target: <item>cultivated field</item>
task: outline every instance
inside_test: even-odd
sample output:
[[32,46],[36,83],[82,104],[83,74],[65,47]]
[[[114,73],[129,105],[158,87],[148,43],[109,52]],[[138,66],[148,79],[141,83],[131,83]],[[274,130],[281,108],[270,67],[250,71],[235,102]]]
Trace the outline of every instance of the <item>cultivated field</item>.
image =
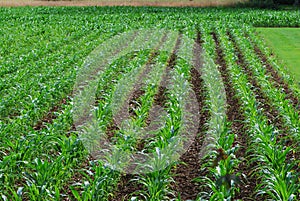
[[0,8],[0,199],[5,200],[214,200],[299,200],[300,146],[300,129],[299,108],[300,92],[298,85],[265,45],[255,31],[254,27],[300,27],[300,15],[298,11],[282,11],[222,8],[175,8],[129,7],[19,7],[15,8]]

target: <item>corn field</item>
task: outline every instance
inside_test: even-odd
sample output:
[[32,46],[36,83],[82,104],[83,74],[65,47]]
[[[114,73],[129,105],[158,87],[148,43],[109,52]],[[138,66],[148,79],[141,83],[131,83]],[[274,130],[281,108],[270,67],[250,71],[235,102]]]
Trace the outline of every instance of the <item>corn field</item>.
[[0,200],[97,200],[101,201],[136,200],[158,201],[163,200],[229,200],[280,200],[285,201],[300,200],[300,118],[300,89],[298,84],[255,31],[255,27],[300,27],[300,11],[216,8],[105,7],[21,7],[17,8],[0,8],[0,159]]

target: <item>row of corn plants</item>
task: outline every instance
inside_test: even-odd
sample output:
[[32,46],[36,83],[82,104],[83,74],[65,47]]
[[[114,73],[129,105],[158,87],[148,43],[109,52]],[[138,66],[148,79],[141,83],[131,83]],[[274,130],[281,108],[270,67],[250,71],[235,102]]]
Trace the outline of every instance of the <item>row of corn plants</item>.
[[141,199],[146,200],[168,200],[175,195],[170,188],[170,184],[174,182],[171,171],[172,167],[176,164],[176,157],[178,157],[177,149],[185,139],[178,137],[177,134],[183,130],[182,122],[186,118],[182,111],[184,106],[183,97],[182,93],[188,93],[187,87],[187,83],[183,76],[186,75],[187,66],[181,70],[177,59],[175,66],[169,66],[170,64],[171,53],[175,53],[176,46],[174,42],[179,41],[179,37],[175,31],[170,39],[174,43],[169,46],[167,51],[161,52],[158,64],[164,67],[161,72],[156,81],[156,91],[153,95],[158,92],[158,86],[161,86],[164,90],[164,95],[166,99],[166,103],[160,103],[162,108],[155,112],[160,112],[162,116],[159,121],[163,122],[158,130],[154,131],[154,136],[146,140],[145,151],[145,156],[148,160],[146,164],[138,164],[145,169],[146,174],[140,174],[135,177],[133,181],[141,184],[144,189],[133,193],[132,199],[135,200]]
[[[45,115],[54,106],[58,104],[61,99],[69,94],[74,83],[75,71],[79,66],[82,58],[94,48],[96,44],[115,34],[124,29],[123,26],[116,27],[112,32],[103,33],[99,38],[99,33],[104,32],[112,26],[109,24],[103,24],[101,28],[97,25],[97,21],[105,19],[105,16],[98,18],[93,18],[89,19],[85,17],[78,18],[77,16],[65,15],[63,17],[54,15],[38,15],[34,17],[29,16],[21,18],[8,25],[12,28],[3,29],[2,39],[5,41],[2,45],[4,51],[1,58],[1,70],[3,70],[3,79],[1,83],[1,111],[1,130],[8,133],[13,132],[19,132],[22,128],[12,131],[10,124],[21,124],[24,132],[26,131]],[[4,46],[11,46],[11,52]],[[27,51],[30,45],[32,51]],[[30,27],[28,22],[29,18],[31,20]],[[85,47],[84,50],[76,51],[79,49]],[[10,26],[21,24],[24,26]],[[20,31],[25,34],[19,36]],[[78,19],[84,19],[87,21],[82,21]],[[51,41],[47,40],[51,37]]]
[[216,59],[216,47],[211,34],[212,28],[209,24],[203,24],[200,26],[201,32],[201,38],[203,41],[202,45],[204,53],[201,57],[204,61],[204,65],[201,69],[202,73],[202,77],[208,89],[209,100],[207,104],[211,106],[209,110],[211,117],[207,126],[205,147],[202,148],[207,151],[203,159],[204,162],[201,168],[203,171],[208,170],[208,175],[195,179],[202,184],[202,188],[206,191],[200,193],[199,200],[231,200],[238,191],[237,180],[238,176],[235,172],[239,161],[235,156],[235,152],[239,148],[233,144],[236,136],[230,131],[230,123],[226,119],[226,95],[224,85],[219,70],[219,66],[214,63]]
[[[17,134],[9,138],[7,137],[2,138],[3,144],[6,146],[1,146],[3,159],[1,165],[1,181],[5,184],[1,186],[5,199],[11,200],[9,191],[10,192],[17,192],[17,194],[14,193],[14,199],[19,199],[26,198],[31,200],[35,200],[41,197],[49,199],[54,199],[58,200],[66,195],[61,194],[64,185],[74,172],[73,171],[84,159],[83,155],[88,155],[81,142],[73,135],[67,138],[66,133],[70,131],[72,124],[72,105],[70,101],[68,101],[62,106],[61,111],[55,112],[56,118],[50,123],[44,125],[45,128],[40,130],[35,130],[31,128],[27,131],[27,135],[18,137]],[[8,183],[17,183],[18,192],[14,188],[4,185]],[[7,127],[2,134],[9,134]],[[18,129],[11,125],[7,125],[13,129]],[[21,127],[26,122],[19,122]],[[18,169],[15,168],[17,165]]]
[[[138,191],[142,196],[144,200],[168,200],[172,197],[175,197],[175,192],[172,192],[169,187],[173,180],[170,171],[172,166],[176,164],[173,160],[178,153],[174,152],[178,145],[186,140],[185,138],[193,138],[193,136],[188,136],[182,135],[182,132],[186,132],[186,131],[182,122],[186,121],[190,121],[188,114],[183,114],[182,111],[186,105],[190,100],[184,98],[190,93],[188,88],[189,84],[187,80],[191,79],[189,74],[193,58],[191,58],[191,50],[193,50],[193,43],[189,43],[190,41],[184,37],[181,40],[181,45],[177,52],[178,57],[173,71],[170,71],[172,87],[168,88],[167,95],[168,99],[166,103],[166,110],[168,114],[164,128],[156,135],[157,140],[154,144],[155,151],[156,151],[154,159],[150,161],[153,163],[149,167],[151,172],[145,175],[138,175],[134,181],[142,184],[146,190]],[[132,199],[138,199],[135,195]],[[175,71],[179,71],[176,74]],[[189,132],[193,132],[190,129]],[[180,196],[176,199],[180,199]],[[176,135],[180,134],[180,136]]]
[[[105,41],[116,34],[128,30],[142,28],[171,29],[180,29],[190,37],[194,37],[194,32],[188,32],[196,27],[195,23],[207,23],[221,20],[226,24],[238,21],[256,25],[273,26],[299,26],[299,12],[246,9],[198,8],[153,8],[147,7],[139,8],[129,7],[99,8],[95,7],[75,8],[60,7],[56,8],[41,7],[35,8],[24,7],[20,8],[0,8],[0,98],[0,200],[52,200],[73,199],[84,200],[97,199],[102,200],[113,196],[120,174],[109,167],[101,161],[95,160],[88,157],[88,151],[82,143],[83,141],[73,129],[73,108],[74,100],[70,96],[76,76],[76,70],[80,69],[84,58],[100,43]],[[106,78],[102,77],[98,87],[98,105],[95,110],[96,116],[105,122],[103,129],[111,122],[112,115],[108,106],[111,100],[111,93],[103,94],[101,89],[114,90],[116,82],[122,78],[123,70],[120,66],[129,64],[121,60],[126,60],[126,56],[111,65],[107,70]],[[170,118],[166,120],[166,126],[154,138],[148,150],[152,149],[158,163],[158,157],[163,155],[160,148],[167,145],[175,135],[181,125],[178,117],[183,115],[177,105],[183,108],[180,97],[185,95],[171,96],[171,92],[167,92],[169,101],[165,109],[170,113]],[[145,177],[148,183],[155,179],[165,178],[166,182],[155,190],[155,185],[142,193],[145,199],[167,198],[172,197],[168,187],[172,181],[168,167],[166,170],[154,172],[152,176]],[[146,87],[144,95],[140,100],[142,106],[135,109],[136,123],[143,125],[151,104],[150,98],[157,91],[156,84],[154,88]],[[186,75],[190,67],[181,60],[181,68],[175,68],[172,80],[188,80],[188,75],[183,79],[177,75],[181,73]],[[220,191],[224,192],[229,189],[233,193],[234,189],[225,187],[226,183],[218,186],[213,180],[208,195],[214,195]],[[149,52],[144,52],[140,54],[128,55],[132,66],[146,58]],[[213,172],[223,168],[225,160],[221,160],[215,168],[210,169],[215,176],[210,177],[217,181],[226,174]],[[228,157],[233,161],[233,155],[223,142],[218,141],[214,149],[222,148]],[[54,120],[43,122],[47,115],[59,104],[59,110],[53,112]],[[223,127],[224,133],[219,136],[221,140],[226,135],[229,125],[221,123],[217,127]],[[204,64],[214,72],[215,66],[208,58]],[[219,117],[213,115],[208,133],[217,125],[214,121]],[[210,92],[210,107],[218,99]],[[209,83],[210,72],[202,72],[207,78],[206,84]],[[119,73],[114,74],[113,64],[119,69]],[[218,151],[214,151],[214,156],[209,161],[214,160],[218,155]],[[174,91],[185,86],[179,85],[169,91]],[[208,44],[205,48],[207,52],[213,51]],[[42,122],[43,127],[37,129],[35,125]],[[210,30],[209,26],[204,26],[202,32]],[[155,197],[157,189],[167,189],[162,191]],[[131,70],[130,66],[126,75],[130,75]],[[295,85],[295,94],[299,93]],[[169,48],[174,45],[164,44]],[[214,85],[207,84],[214,90]],[[160,135],[166,136],[160,140]],[[207,53],[207,57],[214,55]],[[160,56],[165,57],[166,53]],[[215,107],[212,111],[217,111]]]
[[255,168],[253,169],[257,177],[261,178],[260,184],[257,187],[257,195],[264,195],[271,199],[278,200],[294,200],[297,192],[298,186],[296,182],[296,177],[293,171],[294,163],[286,161],[286,156],[290,149],[290,148],[282,145],[276,141],[276,136],[278,133],[278,129],[273,126],[268,124],[268,119],[257,107],[257,101],[249,83],[248,79],[242,68],[236,64],[237,56],[233,45],[226,33],[227,28],[219,28],[217,33],[223,50],[225,53],[225,57],[234,87],[241,101],[247,124],[247,131],[251,141],[248,151],[251,155],[249,159],[250,164],[255,164]]
[[245,35],[246,34],[250,36],[251,42],[259,48],[265,56],[267,60],[267,61],[280,76],[289,87],[289,88],[295,96],[299,98],[300,96],[299,84],[295,81],[293,77],[290,73],[286,66],[280,64],[278,60],[271,50],[257,34],[254,29],[248,26],[244,28]]
[[[167,56],[169,54],[160,54],[157,59],[152,57],[154,63],[161,63],[154,68],[149,72],[150,76],[142,85],[147,84],[144,94],[140,98],[140,107],[139,107],[133,111],[137,116],[124,123],[128,126],[123,127],[116,133],[115,138],[117,147],[124,151],[129,148],[129,152],[135,149],[136,139],[138,137],[137,134],[141,132],[140,127],[144,126],[145,122],[144,122],[150,109],[154,96],[157,92],[158,88],[158,82],[161,78],[163,67],[166,62]],[[143,179],[139,180],[141,182],[145,185],[147,185],[148,193],[143,193],[141,194],[150,199],[156,199],[156,196],[161,197],[165,192],[162,188],[166,188],[159,183],[150,181],[157,181],[157,176],[165,176],[168,174],[163,174],[156,170],[164,164],[164,162],[162,162],[160,157],[158,157],[154,167],[152,167],[151,161],[149,165],[151,164],[151,168],[155,168],[150,171],[155,171],[155,178],[149,178],[143,181]],[[135,73],[131,74],[124,77],[128,77],[125,79],[127,87],[122,89],[128,90],[132,90],[133,87],[128,86],[129,82],[132,86],[134,82],[128,81],[131,77],[138,77],[139,75]],[[162,141],[161,136],[157,136],[159,140],[150,142],[149,145],[154,144],[155,149],[157,154],[159,154],[159,148]],[[112,164],[116,164],[116,162],[122,161],[117,154],[117,158],[113,157],[108,160]],[[170,43],[176,39],[176,35],[170,36],[171,40],[167,40],[166,44]],[[120,81],[119,85],[122,86],[122,81]],[[116,95],[121,93],[115,91]],[[103,117],[110,116],[105,114]],[[124,91],[120,94],[126,94]],[[166,141],[162,143],[166,145]],[[108,100],[103,102],[110,102]],[[100,115],[101,121],[103,119]],[[126,163],[122,164],[126,166]],[[145,183],[146,181],[151,183]],[[121,108],[117,106],[116,108]],[[106,199],[102,197],[101,199]],[[152,173],[150,173],[152,176],[153,177]],[[150,75],[154,75],[153,77]],[[107,98],[109,99],[113,97]],[[162,163],[161,165],[158,163]],[[165,48],[158,48],[161,49]],[[143,152],[144,150],[140,151]]]
[[[99,159],[89,165],[80,171],[84,177],[84,181],[73,183],[72,192],[74,196],[77,200],[106,200],[112,196],[117,184],[120,177],[120,173],[112,166],[111,166],[109,162],[107,163]],[[148,52],[144,52],[143,54],[138,54],[139,57],[136,57],[129,62],[128,61],[122,62],[121,61],[113,63],[114,68],[112,68],[109,70],[105,71],[105,78],[102,83],[108,87],[99,86],[99,89],[104,96],[101,96],[101,99],[98,104],[98,107],[95,112],[99,120],[96,125],[99,126],[99,130],[89,130],[89,128],[85,131],[86,133],[81,137],[87,149],[93,154],[94,150],[90,150],[89,144],[87,143],[85,138],[90,137],[94,138],[93,140],[97,139],[97,135],[101,135],[101,129],[107,129],[112,118],[112,110],[110,101],[111,95],[115,88],[117,83],[112,83],[112,81],[117,81],[121,79],[125,75],[132,74],[129,72],[136,72],[137,68],[136,67],[144,65],[148,58]],[[123,141],[123,145],[130,146]],[[114,158],[109,159],[114,161]],[[126,57],[122,59],[129,59]],[[99,141],[98,143],[104,143]],[[97,147],[93,149],[99,149]],[[94,132],[96,133],[89,133]]]
[[[17,141],[12,141],[8,138],[4,138],[5,146],[3,146],[4,150],[3,161],[1,170],[2,174],[2,178],[4,182],[8,179],[15,182],[11,183],[19,183],[24,192],[32,191],[29,195],[24,195],[29,193],[23,193],[23,196],[31,196],[31,199],[40,195],[43,197],[53,197],[53,191],[45,184],[52,184],[53,180],[45,181],[48,178],[55,178],[55,174],[59,175],[58,184],[53,184],[56,189],[56,195],[63,186],[59,184],[61,183],[67,182],[61,178],[67,179],[73,174],[72,169],[81,162],[71,163],[74,154],[80,162],[83,154],[87,155],[87,152],[83,148],[82,143],[78,140],[74,134],[69,137],[66,136],[67,131],[70,135],[70,131],[72,124],[72,102],[68,101],[61,109],[61,111],[54,112],[58,119],[54,119],[52,123],[45,124],[43,129],[39,131],[31,129],[27,136],[16,140]],[[82,153],[74,151],[67,152],[66,148],[72,145],[74,150],[82,150]],[[69,176],[63,176],[58,173],[61,172],[67,172]],[[68,159],[67,163],[63,163],[61,158]],[[31,174],[39,176],[39,178],[29,177]],[[17,170],[14,168],[16,164],[21,168]],[[21,186],[24,179],[26,182],[25,186]],[[42,166],[45,172],[39,171]],[[37,163],[31,164],[29,161],[34,161]],[[52,175],[50,176],[47,172],[51,172]],[[20,170],[24,175],[19,174]],[[29,190],[34,187],[34,191]],[[60,185],[60,189],[56,187]],[[61,168],[65,166],[68,168]],[[5,185],[2,186],[6,189]],[[8,151],[12,149],[14,151]]]
[[[74,135],[70,137],[65,136],[67,131],[71,129],[72,119],[72,106],[70,103],[66,103],[66,108],[62,108],[62,111],[56,112],[57,118],[52,123],[45,125],[45,128],[40,131],[31,130],[26,137],[23,137],[15,141],[11,141],[7,138],[3,139],[5,147],[1,146],[4,150],[3,160],[1,164],[1,180],[3,184],[8,183],[20,183],[18,192],[18,196],[29,198],[33,200],[39,197],[54,199],[54,193],[57,200],[61,189],[66,181],[73,173],[72,169],[81,162],[75,163],[72,162],[74,156],[79,158],[75,160],[81,160],[79,156],[87,155],[87,152],[83,148],[82,143]],[[2,185],[4,192],[14,191],[13,188]],[[3,196],[8,195],[11,193],[5,193]],[[48,179],[53,177],[55,181]],[[66,174],[68,175],[59,174],[60,172]],[[14,168],[18,165],[19,169]],[[5,198],[11,200],[8,196]],[[63,162],[63,160],[67,160],[67,162]],[[16,138],[18,136],[11,136]]]
[[[45,113],[52,105],[47,100],[52,99],[54,101],[62,97],[66,96],[67,91],[73,83],[74,71],[69,70],[69,66],[76,64],[76,60],[80,58],[71,58],[67,55],[76,51],[76,45],[83,45],[87,46],[87,42],[96,38],[98,36],[94,33],[89,36],[84,36],[87,34],[83,33],[78,38],[70,37],[70,41],[66,41],[65,48],[63,44],[58,44],[62,48],[56,48],[54,52],[53,51],[49,57],[47,52],[42,52],[43,56],[35,55],[34,58],[25,63],[30,66],[21,69],[16,72],[16,76],[7,76],[4,84],[2,87],[6,90],[3,90],[3,97],[7,100],[1,104],[5,109],[0,116],[3,118],[8,117],[8,119],[13,119],[17,117],[19,119],[27,120],[26,124],[32,124],[42,117]],[[59,68],[56,66],[60,61],[61,63]],[[62,78],[58,75],[62,74],[66,77]],[[75,40],[79,40],[76,43],[70,42]],[[33,115],[37,115],[35,119],[33,119]],[[26,117],[30,116],[30,122]],[[40,45],[45,46],[45,43]],[[54,79],[58,77],[61,79]],[[27,83],[33,83],[30,85]]]
[[[98,107],[95,112],[97,117],[97,129],[96,133],[89,133],[94,132],[94,128],[91,130],[86,130],[87,133],[82,136],[85,137],[89,135],[96,138],[91,140],[97,139],[97,135],[105,134],[105,130],[107,130],[109,125],[112,121],[114,116],[114,110],[119,110],[122,105],[126,104],[124,98],[132,90],[140,75],[146,70],[147,62],[151,56],[149,50],[143,50],[139,52],[128,52],[147,38],[146,34],[139,34],[123,51],[126,56],[122,59],[117,60],[117,62],[112,63],[110,68],[107,69],[102,77],[101,82],[99,82],[97,96],[99,99]],[[112,197],[121,175],[119,171],[122,165],[127,165],[123,159],[124,155],[118,155],[118,152],[112,152],[113,156],[108,156],[105,160],[100,158],[96,163],[91,164],[91,170],[88,169],[83,172],[84,177],[87,181],[79,183],[75,183],[74,185],[80,186],[81,192],[72,187],[72,193],[77,200],[106,200]],[[124,124],[118,125],[120,128],[115,134],[113,137],[114,144],[111,145],[114,149],[122,152],[131,151],[135,145],[134,140],[134,136],[130,136],[135,132],[130,132],[130,128],[124,125],[125,124],[132,125],[138,127],[137,122],[138,119],[131,122],[123,122]],[[121,166],[117,167],[117,165],[120,161],[124,162]],[[124,97],[113,97],[119,95],[120,94]],[[159,38],[160,36],[156,33],[155,37]],[[114,102],[111,100],[119,100],[118,102]],[[127,58],[132,60],[128,63]],[[92,174],[92,178],[88,177]],[[96,146],[96,149],[101,148]],[[107,143],[101,141],[100,143]],[[151,39],[149,42],[153,42]]]
[[[67,136],[65,135],[71,127],[72,123],[72,104],[67,104],[55,120],[44,129],[40,131],[33,131],[28,132],[27,136],[21,138],[15,142],[5,141],[6,146],[13,146],[15,150],[6,155],[5,155],[0,165],[1,190],[2,198],[5,200],[21,200],[25,199],[34,200],[38,200],[42,197],[52,200],[58,200],[65,195],[60,193],[64,191],[63,187],[71,176],[76,168],[84,159],[87,153],[82,144],[74,135]],[[14,186],[7,185],[12,183],[17,184]]]
[[284,122],[284,126],[288,128],[289,133],[289,137],[294,137],[298,142],[300,138],[299,131],[300,123],[298,111],[294,107],[288,99],[286,99],[286,94],[279,89],[275,87],[273,83],[267,79],[266,74],[266,70],[260,61],[260,59],[255,53],[253,45],[249,41],[243,37],[243,33],[236,31],[231,31],[232,34],[239,48],[240,48],[244,55],[245,60],[250,67],[253,74],[261,88],[263,92],[268,98],[270,100],[270,104],[274,106],[278,110],[280,115]]

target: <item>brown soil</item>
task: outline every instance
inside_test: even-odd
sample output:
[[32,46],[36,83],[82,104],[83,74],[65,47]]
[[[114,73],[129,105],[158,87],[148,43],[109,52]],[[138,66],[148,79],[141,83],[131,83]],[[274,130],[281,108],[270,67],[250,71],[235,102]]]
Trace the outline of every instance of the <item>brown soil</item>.
[[182,163],[178,165],[174,171],[175,176],[173,177],[175,182],[173,189],[176,193],[180,195],[181,200],[195,200],[199,194],[200,188],[199,183],[192,181],[202,175],[200,170],[201,162],[200,153],[203,147],[202,147],[205,135],[205,124],[209,118],[209,114],[208,110],[204,110],[205,100],[206,99],[205,94],[204,82],[199,71],[201,67],[200,60],[201,51],[200,46],[200,35],[198,32],[198,36],[195,42],[194,51],[194,62],[195,68],[192,68],[190,72],[192,88],[196,96],[199,106],[200,120],[198,123],[198,130],[193,142],[190,146],[188,150],[179,158]]
[[114,201],[118,201],[129,200],[133,194],[134,193],[139,190],[143,190],[144,188],[142,185],[137,182],[131,180],[136,178],[134,177],[136,176],[129,174],[125,174],[123,175],[122,175],[119,183],[117,188],[117,192],[115,192],[115,195],[109,200]]
[[261,104],[258,104],[258,108],[263,110],[269,121],[268,123],[274,125],[280,129],[284,129],[282,127],[282,121],[279,117],[279,113],[278,112],[274,107],[269,104],[270,102],[267,96],[263,92],[261,88],[253,75],[253,74],[248,65],[244,60],[244,56],[241,51],[238,47],[235,41],[229,32],[228,33],[229,37],[232,42],[233,42],[238,58],[238,59],[237,63],[242,67],[244,71],[247,75],[248,79],[251,83],[253,87],[252,91],[254,92],[256,100]]
[[[49,111],[42,119],[38,121],[36,125],[33,126],[33,129],[36,130],[41,130],[45,128],[46,128],[46,125],[44,124],[50,124],[58,117],[54,114],[57,112],[61,111],[63,107],[63,105],[66,105],[69,100],[70,102],[70,99],[68,98],[63,98],[59,103],[52,107]],[[76,129],[74,127],[74,126],[72,128]]]
[[166,103],[167,99],[166,95],[167,89],[167,88],[160,86],[159,85],[158,93],[155,95],[154,100],[154,105],[158,105],[162,107],[164,107]]
[[113,138],[115,135],[116,131],[120,130],[119,129],[119,128],[113,119],[112,122],[107,126],[106,130],[107,140],[112,143],[113,142]]
[[219,41],[215,33],[211,33],[215,41],[217,49],[217,59],[216,63],[220,66],[219,70],[220,70],[223,82],[225,86],[226,97],[228,106],[226,113],[228,120],[232,123],[231,128],[232,132],[236,134],[237,136],[234,143],[239,145],[240,147],[236,153],[236,156],[240,161],[236,171],[246,176],[246,179],[242,179],[242,185],[239,186],[240,192],[235,197],[235,199],[241,199],[246,201],[249,200],[253,200],[249,197],[253,197],[256,185],[257,187],[256,180],[251,177],[251,168],[247,164],[246,158],[249,156],[246,152],[247,148],[247,144],[249,141],[244,124],[245,119],[243,115],[243,111],[241,110],[241,106],[240,102],[237,98],[235,91],[230,80],[229,74],[226,63],[224,59],[224,54],[220,46]]
[[141,104],[140,98],[145,94],[145,91],[141,89],[136,89],[138,90],[134,91],[132,96],[130,100],[129,101],[129,113],[131,117],[136,117],[136,115],[135,111]]
[[[122,175],[116,191],[112,199],[110,200],[115,201],[120,201],[124,200],[129,199],[131,195],[139,190],[141,190],[145,188],[140,184],[138,182],[132,181],[135,177],[135,175],[131,174],[125,174],[123,175]],[[138,90],[134,91],[138,94],[133,93],[130,98],[131,102],[137,101],[139,97],[141,97],[144,93],[144,91],[140,90]],[[158,51],[153,51],[155,52],[152,52],[150,57],[147,63],[149,69],[149,63],[150,65],[153,61],[154,57],[158,56]],[[142,150],[145,146],[145,141],[143,140],[136,145],[137,150]],[[164,93],[160,93],[160,91],[159,90],[159,94],[164,97],[157,97],[157,95],[155,95],[154,100],[157,99],[161,99],[165,100],[166,98]],[[160,44],[164,44],[167,38],[167,37],[166,33],[161,39],[161,40]],[[148,72],[147,73],[143,72],[143,77],[147,76]],[[149,119],[146,120],[147,124],[150,124]]]
[[290,89],[288,85],[289,84],[286,84],[282,78],[278,73],[272,66],[268,61],[267,57],[262,52],[256,45],[254,49],[261,60],[262,64],[264,64],[269,75],[271,75],[270,77],[274,84],[276,88],[280,89],[284,89],[283,90],[286,95],[286,100],[290,100],[293,105],[298,111],[299,113],[300,108],[300,104],[299,100],[293,93]]
[[[67,194],[69,196],[62,199],[63,200],[65,201],[76,200],[74,196],[73,197],[72,189],[69,187],[76,183],[82,183],[84,179],[84,177],[80,172],[80,170],[87,170],[90,165],[90,161],[95,161],[95,158],[91,157],[93,156],[88,156],[82,163],[77,166],[75,171],[74,172],[72,176],[69,180],[67,184],[66,183],[64,188],[63,188],[61,193],[63,194]],[[80,189],[81,187],[77,186],[79,187],[74,187],[75,190],[79,191],[82,189]],[[92,177],[91,175],[89,179],[93,179],[93,175]],[[95,172],[93,171],[92,171],[93,173]]]
[[16,1],[8,0],[0,0],[0,6],[8,7],[27,6],[151,6],[174,7],[184,7],[188,6],[193,7],[219,6],[226,5],[231,5],[235,3],[237,1],[232,0],[228,0],[225,2],[211,1],[213,2],[207,1],[190,0],[176,1],[154,1],[136,0],[130,1],[132,0],[116,1],[103,0],[95,1],[88,0],[86,1],[82,0],[74,1],[71,0],[67,1],[57,1],[25,0],[14,0]]
[[[139,77],[139,81],[135,84],[134,89],[136,89],[136,90],[132,92],[129,98],[129,113],[130,117],[136,117],[136,115],[134,111],[141,105],[141,101],[140,98],[145,94],[145,90],[141,89],[141,86],[145,85],[142,82],[144,78],[148,76],[151,70],[151,68],[150,68],[152,64],[155,64],[154,58],[155,59],[159,54],[160,53],[155,50],[154,51],[150,53],[150,56],[146,64],[145,70]],[[165,34],[161,40],[161,43],[164,43],[166,39],[167,35]]]

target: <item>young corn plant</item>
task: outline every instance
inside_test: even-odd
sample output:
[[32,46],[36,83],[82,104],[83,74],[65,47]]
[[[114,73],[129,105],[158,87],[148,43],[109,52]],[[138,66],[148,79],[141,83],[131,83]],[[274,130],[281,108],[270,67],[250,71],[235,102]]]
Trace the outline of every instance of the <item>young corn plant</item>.
[[[201,31],[202,40],[204,41],[202,45],[205,52],[204,63],[205,67],[202,71],[203,78],[208,88],[211,118],[208,124],[207,137],[210,141],[206,142],[207,146],[210,146],[210,148],[204,157],[205,162],[202,166],[202,169],[207,169],[208,173],[208,176],[197,178],[194,180],[204,184],[202,186],[203,189],[209,189],[208,191],[200,193],[198,200],[229,200],[234,196],[236,191],[238,190],[237,183],[239,183],[239,175],[234,173],[238,162],[234,155],[237,148],[233,146],[235,136],[228,131],[229,125],[226,120],[226,96],[224,86],[221,81],[222,79],[218,67],[212,60],[208,59],[209,57],[216,58],[215,51],[215,46],[208,27],[203,24],[201,27],[205,29]],[[214,143],[212,139],[216,140]],[[211,84],[216,83],[218,84]]]
[[248,26],[244,28],[244,33],[248,35],[251,42],[253,46],[255,46],[264,54],[266,58],[268,63],[272,65],[272,66],[284,81],[289,87],[289,88],[295,96],[296,97],[300,97],[300,92],[299,85],[293,78],[288,71],[288,69],[283,65],[282,65],[276,57],[264,42],[253,29]]
[[244,39],[241,33],[236,31],[232,34],[241,50],[245,53],[245,59],[247,63],[252,66],[253,75],[257,78],[258,82],[262,89],[262,91],[268,94],[270,101],[278,110],[285,121],[286,124],[290,129],[291,134],[297,136],[297,131],[299,127],[300,123],[298,116],[298,112],[293,107],[286,98],[285,94],[275,87],[274,87],[273,83],[269,81],[266,77],[266,69],[262,65],[259,59],[255,53],[252,45],[249,41]]
[[[151,165],[148,166],[150,172],[144,175],[140,175],[136,177],[133,181],[141,184],[145,189],[134,193],[140,196],[133,196],[130,200],[137,200],[141,199],[148,201],[165,200],[169,200],[171,196],[174,197],[174,194],[170,188],[170,184],[174,182],[171,173],[171,169],[174,164],[173,162],[168,161],[169,159],[168,153],[163,153],[161,149],[156,148],[156,153],[151,161]],[[166,164],[170,164],[167,167]]]
[[[81,172],[86,180],[80,182],[74,183],[71,187],[71,191],[75,199],[80,201],[95,200],[99,201],[104,200],[108,200],[113,197],[113,192],[119,181],[120,176],[119,172],[111,169],[110,167],[106,166],[100,162],[94,161],[90,161],[90,169],[84,170]],[[79,188],[80,190],[76,190]]]
[[210,155],[213,154],[213,157],[206,156],[207,162],[203,166],[207,168],[209,172],[209,175],[195,179],[195,181],[198,181],[199,183],[203,183],[203,189],[207,188],[211,191],[200,193],[198,200],[232,200],[235,195],[239,190],[238,185],[241,183],[240,174],[235,172],[235,168],[236,168],[239,162],[234,154],[238,148],[238,147],[233,146],[234,138],[235,138],[234,134],[230,134],[226,128],[224,130],[221,134],[216,145],[217,150],[209,152]]
[[[231,78],[233,81],[235,90],[243,102],[242,106],[245,113],[246,120],[249,124],[248,129],[249,135],[252,140],[252,145],[248,151],[253,153],[252,157],[249,161],[257,163],[256,174],[263,178],[260,186],[257,187],[257,194],[259,195],[263,193],[274,199],[281,200],[293,200],[295,196],[295,189],[299,188],[295,182],[296,177],[291,170],[291,167],[295,167],[293,163],[286,165],[286,155],[288,151],[281,151],[284,150],[288,150],[281,145],[276,143],[276,131],[277,129],[267,123],[268,121],[261,111],[257,110],[257,105],[255,97],[248,83],[247,77],[236,63],[237,59],[233,45],[226,34],[226,29],[218,29],[218,36],[222,45],[223,51],[225,51],[226,58],[225,59],[229,68]],[[286,175],[292,175],[290,181],[287,182]],[[264,174],[267,170],[271,174]],[[285,188],[278,188],[279,184]],[[258,157],[263,160],[257,161]],[[276,160],[269,160],[273,158]],[[278,159],[277,156],[281,156]]]

